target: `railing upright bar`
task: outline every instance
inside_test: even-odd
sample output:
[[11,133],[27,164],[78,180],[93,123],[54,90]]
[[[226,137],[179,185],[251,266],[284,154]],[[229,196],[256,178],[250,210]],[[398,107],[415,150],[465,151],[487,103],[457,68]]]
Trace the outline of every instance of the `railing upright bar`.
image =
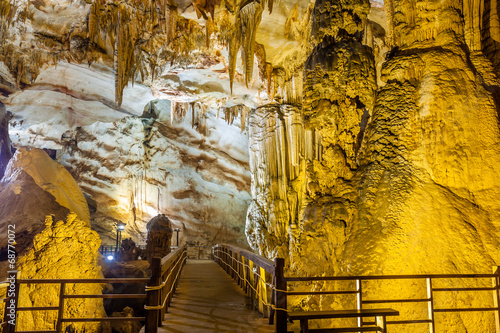
[[233,269],[231,270],[233,275],[233,279],[238,283],[237,267],[236,264],[236,256],[237,256],[236,252],[232,251],[231,252],[231,257],[232,263],[231,261],[231,266]]
[[263,307],[263,317],[266,318],[269,316],[269,309],[268,305],[265,305],[269,303],[268,291],[266,281],[266,271],[261,267],[260,266],[260,271],[261,281],[260,279],[261,285],[261,292]]
[[493,289],[494,307],[498,309],[495,312],[495,323],[496,333],[500,333],[500,266],[499,268],[498,266],[493,268],[493,272],[497,276],[492,278],[492,282],[494,290]]
[[275,268],[272,273],[272,285],[275,287],[271,289],[271,305],[269,313],[269,322],[268,320],[269,325],[273,325],[274,324],[274,320],[276,303],[276,277]]
[[287,282],[284,276],[284,258],[275,258],[275,269],[276,283],[275,287],[276,291],[276,333],[287,333],[287,315],[285,310],[287,309],[287,299],[286,294],[287,286]]
[[[361,279],[357,279],[356,281],[357,299],[357,309],[360,310],[363,308],[362,289],[362,281]],[[363,325],[363,319],[362,317],[358,317],[357,322],[358,320],[358,327],[362,327]]]
[[[160,282],[161,284],[164,280],[166,275],[167,276],[168,276],[165,285],[160,289],[159,296],[159,300],[160,298],[159,304],[161,305],[163,304],[166,297],[167,297],[167,293],[170,289],[170,285],[169,280],[170,280],[170,276],[167,275],[172,271],[173,267],[171,266],[161,275]],[[159,317],[160,315],[160,321],[164,318],[166,311],[167,313],[167,308],[169,305],[168,299],[167,302],[166,306],[161,308],[159,312],[160,312]],[[161,271],[163,270],[161,267]],[[175,266],[175,261],[174,264]]]
[[429,332],[431,333],[435,333],[435,329],[434,310],[434,304],[433,293],[432,282],[432,278],[428,278],[426,279],[427,289],[427,298],[429,299],[428,304],[428,312],[429,318],[431,321],[429,324]]
[[242,289],[245,289],[245,276],[244,267],[245,269],[244,262],[244,257],[241,253],[239,256],[241,263],[239,264],[240,268],[241,282],[240,284]]
[[241,267],[242,271],[241,273],[243,278],[242,283],[242,288],[245,293],[247,293],[247,282],[246,265],[246,259],[242,254],[241,259],[242,264]]
[[[146,314],[145,333],[157,333],[158,322],[160,318],[158,310],[148,310]],[[161,258],[154,257],[151,261],[151,265],[152,275],[148,286],[155,287],[160,285],[161,273]],[[152,290],[147,290],[147,306],[159,306],[159,289]]]
[[65,289],[66,283],[62,282],[60,285],[59,302],[58,317],[56,327],[56,331],[58,332],[62,332],[62,325],[64,317],[64,299]]
[[262,272],[261,267],[257,265],[256,270],[256,279],[257,299],[258,311],[263,314],[264,314],[264,305],[263,301],[264,297],[264,294],[262,286],[262,278],[261,274]]

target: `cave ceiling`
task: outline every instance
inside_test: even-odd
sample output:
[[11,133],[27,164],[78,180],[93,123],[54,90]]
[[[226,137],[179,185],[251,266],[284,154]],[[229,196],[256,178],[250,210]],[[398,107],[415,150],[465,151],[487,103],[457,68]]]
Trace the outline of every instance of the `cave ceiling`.
[[[113,69],[115,85],[115,104],[122,105],[124,87],[135,81],[146,83],[158,91],[162,91],[168,95],[173,89],[161,79],[163,74],[191,68],[210,68],[223,80],[230,80],[230,94],[249,93],[257,95],[263,104],[274,99],[296,102],[301,99],[300,88],[304,63],[311,49],[309,41],[310,27],[310,18],[314,5],[314,1],[229,1],[112,1],[52,1],[48,0],[26,1],[1,0],[0,5],[0,87],[5,95],[33,84],[40,72],[62,61],[83,64],[101,63]],[[372,14],[383,40],[385,15],[381,4],[375,1],[372,5]],[[235,84],[251,89],[233,90]]]

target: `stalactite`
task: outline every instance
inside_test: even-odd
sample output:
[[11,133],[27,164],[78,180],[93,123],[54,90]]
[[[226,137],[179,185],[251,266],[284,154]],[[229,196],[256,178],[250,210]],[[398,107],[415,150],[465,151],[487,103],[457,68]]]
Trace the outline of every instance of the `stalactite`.
[[256,33],[262,17],[263,8],[258,2],[253,2],[240,9],[239,13],[240,17],[242,43],[241,56],[244,66],[245,82],[247,87],[252,78],[253,72]]
[[394,0],[387,0],[385,1],[384,2],[384,8],[386,13],[386,17],[388,24],[387,44],[391,47],[391,46],[395,46],[395,34],[394,29],[395,25],[394,16]]

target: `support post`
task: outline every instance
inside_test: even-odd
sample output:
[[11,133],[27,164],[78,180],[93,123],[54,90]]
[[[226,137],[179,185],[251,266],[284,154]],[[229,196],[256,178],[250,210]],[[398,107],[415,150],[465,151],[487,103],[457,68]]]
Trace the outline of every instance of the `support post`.
[[[147,310],[146,315],[145,329],[145,333],[157,333],[157,328],[160,324],[161,327],[161,321],[159,313],[159,310]],[[151,261],[151,265],[152,275],[149,282],[148,286],[160,286],[161,264],[161,258],[154,257]],[[147,306],[159,306],[159,288],[154,290],[147,290]]]
[[62,329],[62,320],[64,317],[64,299],[65,289],[66,283],[62,282],[60,285],[59,302],[58,317],[56,327],[56,331],[59,332],[63,332]]
[[[362,309],[362,281],[361,279],[357,279],[356,281],[357,297],[357,309],[360,310]],[[358,317],[357,322],[358,320],[358,327],[362,327],[363,325],[363,319],[362,317]]]
[[262,267],[258,267],[259,275],[260,275],[259,282],[260,297],[259,301],[259,310],[262,310],[263,317],[266,318],[269,316],[269,308],[266,304],[268,303],[268,296],[266,280],[266,272]]
[[243,278],[242,285],[243,291],[244,291],[246,295],[248,291],[247,281],[247,277],[246,262],[246,258],[243,256],[241,256],[242,266],[242,274]]
[[287,333],[287,315],[285,310],[287,309],[287,296],[285,292],[287,288],[287,284],[286,280],[284,276],[284,258],[275,258],[275,270],[276,282],[275,286],[276,292],[276,333]]
[[[269,312],[269,319],[268,323],[269,325],[273,325],[274,324],[274,320],[276,303],[276,292],[275,290],[271,290],[271,304]],[[276,286],[276,277],[275,272],[273,272],[272,277],[272,285],[275,286]]]
[[493,273],[497,276],[493,278],[492,279],[492,285],[494,289],[493,292],[494,304],[495,309],[496,307],[495,316],[495,326],[496,330],[495,331],[496,333],[500,333],[500,279],[500,267],[496,266],[494,267],[493,268]]
[[435,331],[434,313],[433,296],[432,281],[431,277],[426,279],[427,287],[427,298],[429,299],[428,304],[428,312],[429,318],[431,321],[429,324],[429,331],[430,333],[434,333]]

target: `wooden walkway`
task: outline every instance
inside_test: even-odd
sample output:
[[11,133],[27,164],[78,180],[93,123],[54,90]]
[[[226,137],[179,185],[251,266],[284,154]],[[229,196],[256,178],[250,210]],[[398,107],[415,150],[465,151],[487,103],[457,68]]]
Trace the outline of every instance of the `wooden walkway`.
[[261,314],[251,308],[251,301],[234,281],[214,262],[207,260],[188,260],[181,274],[180,280],[174,296],[163,321],[163,325],[157,332],[162,333],[213,333],[217,332],[224,333],[268,333],[275,332],[275,327],[268,324],[268,318],[263,318]]

